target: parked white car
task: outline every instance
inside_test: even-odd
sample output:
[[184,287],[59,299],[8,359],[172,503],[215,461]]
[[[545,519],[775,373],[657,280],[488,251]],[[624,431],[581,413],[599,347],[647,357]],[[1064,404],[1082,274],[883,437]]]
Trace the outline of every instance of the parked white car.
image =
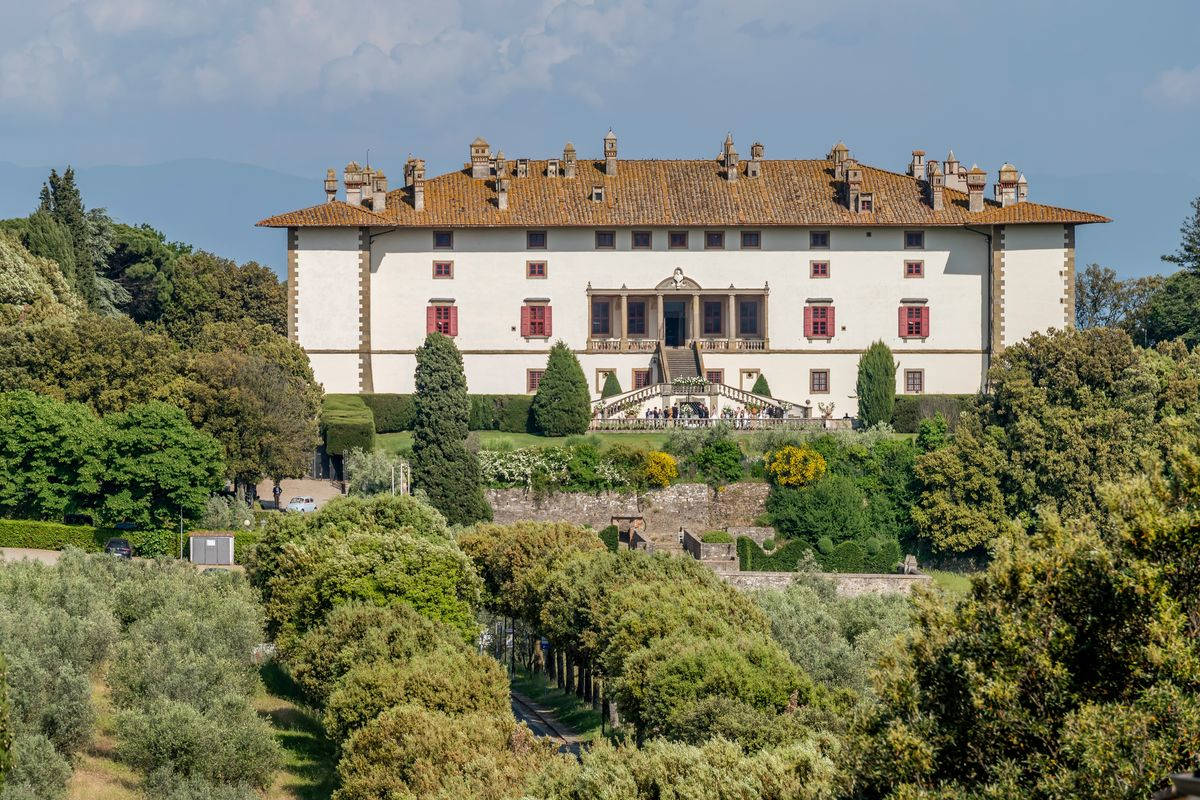
[[293,497],[288,503],[285,510],[291,512],[315,512],[317,509],[315,498],[311,497]]

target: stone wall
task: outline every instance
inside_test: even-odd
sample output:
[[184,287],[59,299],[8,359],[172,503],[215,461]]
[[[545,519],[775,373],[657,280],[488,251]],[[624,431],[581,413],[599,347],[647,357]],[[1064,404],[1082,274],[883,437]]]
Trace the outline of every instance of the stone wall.
[[[827,573],[817,573],[822,577],[832,581],[839,596],[851,597],[866,594],[910,594],[916,585],[930,585],[932,580],[929,575]],[[780,572],[732,572],[720,573],[721,577],[736,588],[743,590],[762,589],[784,589],[796,579],[798,573]]]
[[765,541],[776,536],[776,532],[773,527],[765,526],[730,526],[728,531],[735,541],[740,537],[744,536],[749,538],[755,542],[761,548]]
[[764,505],[769,488],[767,484],[746,482],[728,485],[715,495],[709,487],[695,483],[680,483],[664,489],[650,491],[641,496],[611,492],[596,494],[565,492],[538,498],[532,493],[519,489],[488,489],[487,496],[497,523],[509,523],[522,520],[563,521],[590,526],[598,530],[611,524],[613,516],[643,516],[649,533],[676,531],[682,526],[699,531],[751,526],[764,511]]
[[716,561],[736,561],[736,543],[706,543],[698,536],[685,529],[683,539],[683,549],[693,558],[701,562]]

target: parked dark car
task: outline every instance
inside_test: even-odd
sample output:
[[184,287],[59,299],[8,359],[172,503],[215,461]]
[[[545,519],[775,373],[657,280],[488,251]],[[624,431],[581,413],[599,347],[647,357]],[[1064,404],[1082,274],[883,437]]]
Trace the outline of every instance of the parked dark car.
[[110,538],[106,543],[104,549],[105,553],[129,560],[132,556],[132,547],[128,540],[123,538]]

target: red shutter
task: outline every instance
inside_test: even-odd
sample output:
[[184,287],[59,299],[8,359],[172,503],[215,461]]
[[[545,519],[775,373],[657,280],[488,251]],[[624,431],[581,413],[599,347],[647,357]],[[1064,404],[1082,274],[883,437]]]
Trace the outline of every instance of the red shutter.
[[930,336],[930,310],[928,306],[921,306],[921,328],[922,338]]
[[458,310],[456,306],[450,306],[449,310],[450,314],[449,325],[449,335],[453,337],[458,335]]
[[830,340],[835,336],[836,331],[835,322],[835,308],[829,305],[827,313],[827,335]]
[[804,333],[807,338],[812,338],[813,334],[812,307],[807,304],[804,308],[804,315],[803,319],[804,329]]
[[522,305],[520,312],[520,328],[522,337],[527,337],[531,336],[531,315],[530,306],[526,305]]
[[550,305],[546,305],[544,312],[545,336],[550,337],[553,335],[552,326],[552,309]]
[[427,307],[427,316],[426,320],[427,326],[427,334],[432,333],[436,331],[436,307],[432,305]]
[[898,315],[899,313],[899,335],[901,338],[905,338],[907,333],[906,328],[906,307],[902,305],[899,308]]

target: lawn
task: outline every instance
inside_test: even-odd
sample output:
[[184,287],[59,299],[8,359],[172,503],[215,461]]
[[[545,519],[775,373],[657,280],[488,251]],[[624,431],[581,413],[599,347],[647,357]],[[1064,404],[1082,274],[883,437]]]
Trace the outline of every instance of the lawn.
[[[472,433],[479,437],[480,445],[483,449],[520,448],[539,446],[561,445],[573,437],[547,437],[524,433],[513,433],[498,431],[480,431]],[[621,444],[644,449],[662,449],[668,435],[664,432],[648,431],[646,432],[600,432],[589,434],[589,438],[593,436],[600,440],[604,445]],[[393,454],[405,453],[411,450],[412,442],[412,431],[403,431],[376,435],[377,446]]]
[[962,597],[969,591],[971,578],[970,574],[940,570],[928,570],[927,572],[932,578],[934,583],[952,597]]
[[545,675],[540,673],[531,674],[519,669],[511,679],[511,685],[518,692],[531,700],[552,710],[555,718],[564,726],[577,735],[581,742],[591,742],[602,736],[602,719],[601,714],[572,694],[564,692],[551,683]]
[[325,736],[322,726],[316,714],[302,703],[297,687],[276,663],[268,662],[262,669],[263,686],[253,702],[258,713],[268,719],[283,750],[283,766],[265,796],[267,800],[329,800],[335,787],[335,762],[333,745]]

